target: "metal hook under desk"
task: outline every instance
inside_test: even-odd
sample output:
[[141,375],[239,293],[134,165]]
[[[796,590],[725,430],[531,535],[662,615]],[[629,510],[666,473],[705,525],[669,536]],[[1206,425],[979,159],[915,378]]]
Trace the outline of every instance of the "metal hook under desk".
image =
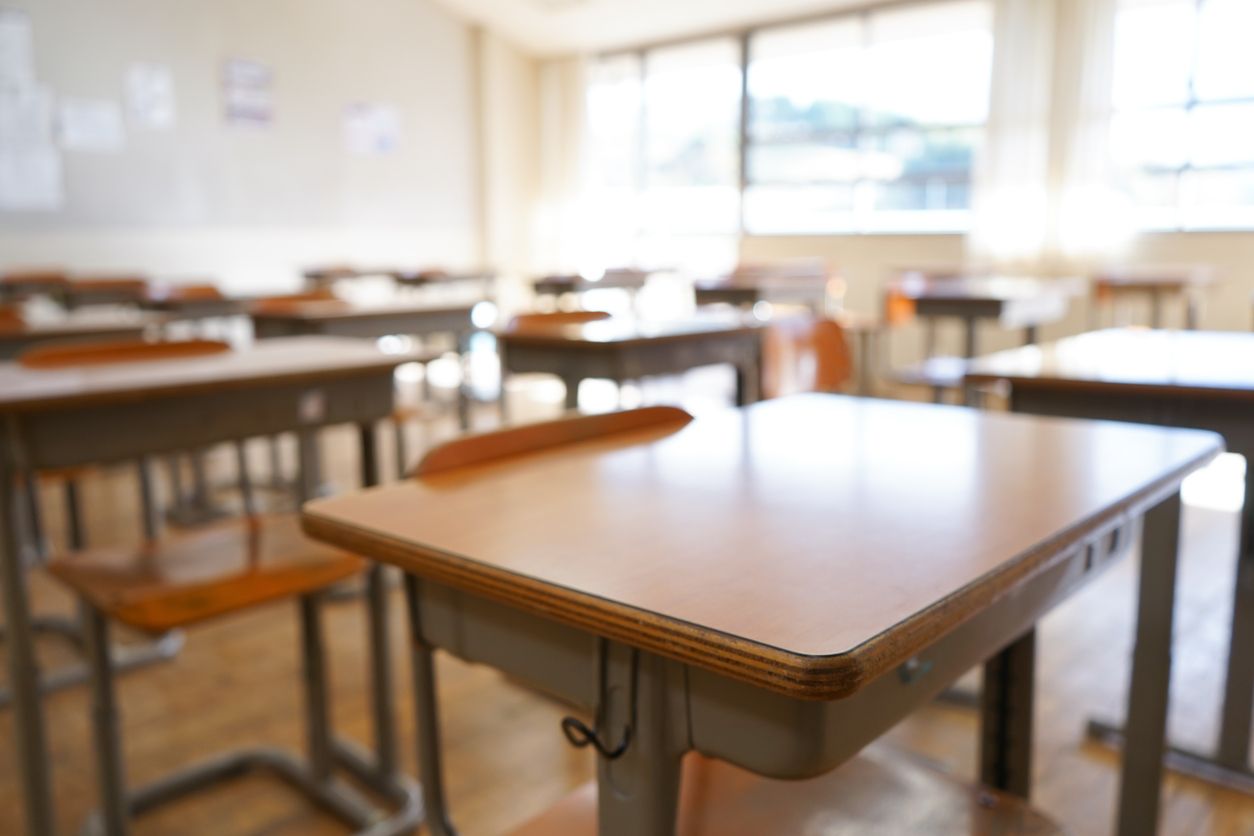
[[[566,716],[561,720],[562,732],[573,747],[580,748],[591,746],[606,760],[614,760],[622,756],[631,744],[637,717],[639,651],[633,648],[631,652],[629,696],[629,718],[620,741],[612,747],[607,744],[598,731],[574,716]],[[597,649],[598,661],[598,698],[596,727],[605,725],[608,700],[607,682],[608,656],[608,642],[604,639],[598,639]]]

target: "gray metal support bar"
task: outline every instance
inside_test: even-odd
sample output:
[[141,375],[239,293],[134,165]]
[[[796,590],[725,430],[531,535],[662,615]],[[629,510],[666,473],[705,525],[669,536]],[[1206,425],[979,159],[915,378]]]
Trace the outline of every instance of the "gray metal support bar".
[[1176,493],[1146,513],[1141,541],[1141,558],[1135,644],[1127,716],[1127,743],[1124,754],[1117,831],[1122,836],[1138,836],[1157,832],[1170,678],[1174,602],[1181,508],[1180,495]]
[[1254,707],[1254,461],[1247,458],[1245,484],[1244,505],[1241,512],[1240,539],[1234,597],[1231,634],[1221,722],[1216,759],[1221,766],[1234,770],[1249,772],[1252,705]]
[[599,733],[615,741],[630,734],[625,751],[616,759],[599,758],[597,770],[598,794],[598,833],[602,836],[668,836],[675,833],[678,810],[682,756],[690,747],[682,666],[663,658],[609,642],[602,689]]
[[10,417],[0,429],[4,434],[0,441],[0,593],[3,597],[5,623],[9,644],[8,651],[9,673],[15,711],[13,726],[25,804],[26,829],[30,836],[44,836],[55,832],[51,786],[46,754],[45,730],[39,691],[39,673],[35,656],[22,554],[22,529],[21,504],[16,487],[16,476],[11,462],[20,461],[16,421]]
[[80,603],[89,664],[92,699],[92,720],[103,828],[107,836],[124,836],[129,832],[128,807],[121,747],[119,723],[114,687],[112,664],[109,652],[108,624],[106,619],[99,611],[87,604]]
[[299,603],[301,634],[302,669],[306,703],[306,732],[311,775],[315,780],[324,781],[330,779],[334,766],[331,745],[330,704],[319,605],[314,595],[301,597]]
[[141,511],[144,533],[146,540],[153,541],[157,539],[160,533],[160,525],[153,481],[151,457],[141,457],[137,462],[137,468],[139,483]]
[[1030,797],[1032,757],[1035,662],[1035,629],[1022,636],[985,663],[980,697],[981,709],[981,750],[980,771],[982,783],[1026,799]]
[[425,815],[425,823],[431,836],[458,836],[450,820],[444,793],[436,679],[432,647],[425,640],[421,624],[420,581],[407,573],[404,577],[404,587],[407,604],[412,659],[418,764]]
[[64,483],[63,490],[66,519],[66,528],[67,544],[70,550],[78,551],[86,548],[86,537],[82,513],[81,498],[78,484],[75,478],[69,476]]

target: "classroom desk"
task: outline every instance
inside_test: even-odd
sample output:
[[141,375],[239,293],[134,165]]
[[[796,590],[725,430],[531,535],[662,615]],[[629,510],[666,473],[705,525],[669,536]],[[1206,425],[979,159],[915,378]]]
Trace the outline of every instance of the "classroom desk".
[[1039,326],[1061,319],[1066,314],[1070,298],[1080,292],[1075,282],[1062,279],[1042,279],[1015,277],[929,277],[918,273],[905,276],[890,283],[887,289],[912,302],[917,316],[927,319],[956,318],[962,321],[964,329],[964,358],[978,355],[978,325],[981,320],[994,320],[1007,329],[1024,329],[1024,344],[1036,343]]
[[[1254,793],[1254,773],[1250,768],[1251,713],[1254,708],[1254,334],[1238,332],[1158,331],[1139,329],[1112,329],[1087,333],[1045,345],[1000,352],[979,358],[968,369],[966,381],[975,386],[1003,380],[1010,384],[1010,407],[1015,412],[1117,420],[1174,427],[1202,428],[1222,434],[1230,451],[1243,455],[1248,462],[1234,598],[1234,607],[1221,726],[1216,751],[1212,754],[1172,747],[1167,764],[1178,771]],[[1092,737],[1117,742],[1118,730],[1094,721],[1088,728]]]
[[576,409],[579,382],[589,378],[610,379],[620,384],[650,376],[676,374],[706,365],[729,364],[735,367],[737,376],[737,403],[743,405],[758,400],[760,379],[760,323],[738,318],[699,317],[685,320],[653,322],[629,319],[608,319],[584,324],[497,332],[503,379],[510,373],[547,373],[559,376],[566,385],[566,407]]
[[141,303],[144,309],[163,313],[172,321],[202,320],[240,316],[247,312],[247,304],[244,300],[224,296],[219,298],[190,296],[186,297],[174,295],[170,296],[149,296]]
[[163,325],[168,321],[166,317],[155,314],[89,310],[70,313],[56,319],[24,323],[19,327],[0,326],[0,361],[12,360],[33,346],[46,342],[89,342],[103,340],[130,340],[143,338],[147,332]]
[[627,291],[634,305],[635,297],[639,290],[643,288],[651,274],[649,271],[623,268],[607,270],[601,277],[591,278],[576,274],[566,275],[551,275],[535,280],[532,284],[534,293],[539,297],[549,296],[556,298],[566,294],[579,294],[589,291],[608,289],[621,289]]
[[[251,316],[256,337],[263,340],[286,336],[319,335],[375,339],[390,335],[427,336],[437,334],[450,334],[455,337],[457,354],[466,355],[470,337],[475,328],[472,319],[473,305],[431,306],[404,302],[373,305],[356,305],[340,300],[298,302],[281,311],[253,312]],[[458,400],[459,420],[463,428],[469,425],[469,396],[465,384],[459,387]]]
[[[393,405],[393,371],[409,359],[407,354],[386,354],[361,341],[330,338],[297,338],[262,343],[249,350],[134,365],[108,365],[37,371],[0,363],[0,508],[7,509],[0,519],[0,587],[6,619],[10,681],[14,696],[16,747],[20,757],[29,834],[39,836],[55,833],[39,685],[18,529],[20,514],[14,488],[20,475],[42,468],[60,468],[153,456],[253,437],[293,431],[308,434],[330,424],[355,423],[360,429],[363,483],[377,483],[374,423],[389,416]],[[368,576],[377,762],[373,767],[349,749],[339,753],[345,768],[393,781],[397,777],[390,674],[386,651],[386,590],[383,577],[373,570]]]
[[402,287],[418,289],[429,287],[442,287],[450,284],[471,283],[479,285],[482,296],[486,299],[492,299],[497,275],[491,271],[475,271],[453,272],[435,269],[413,270],[394,269],[386,272],[396,284]]
[[796,304],[808,306],[816,315],[823,315],[827,306],[827,276],[805,276],[734,275],[723,278],[699,280],[694,283],[696,305],[725,303],[740,307],[751,308],[759,302],[774,304]]
[[1095,276],[1092,280],[1093,305],[1089,324],[1096,326],[1099,306],[1105,304],[1114,306],[1120,298],[1133,297],[1148,298],[1150,306],[1150,328],[1163,328],[1163,302],[1169,298],[1180,298],[1184,305],[1184,327],[1194,331],[1198,326],[1199,293],[1213,284],[1215,280],[1209,270],[1199,269],[1178,270],[1114,272]]
[[[981,772],[985,783],[1026,796],[1030,785],[1034,624],[1128,547],[1142,518],[1145,526],[1137,635],[1129,708],[1134,731],[1123,767],[1120,833],[1151,834],[1157,817],[1182,479],[1221,451],[1220,439],[1210,433],[1047,419],[834,395],[800,395],[702,417],[682,427],[640,430],[305,505],[304,528],[311,536],[406,570],[416,648],[436,647],[505,672],[588,711],[608,749],[627,739],[622,756],[598,762],[600,836],[673,833],[680,757],[691,749],[772,778],[806,778],[833,769],[977,664],[987,660]],[[420,756],[429,826],[443,821],[433,684],[425,663],[418,688]]]

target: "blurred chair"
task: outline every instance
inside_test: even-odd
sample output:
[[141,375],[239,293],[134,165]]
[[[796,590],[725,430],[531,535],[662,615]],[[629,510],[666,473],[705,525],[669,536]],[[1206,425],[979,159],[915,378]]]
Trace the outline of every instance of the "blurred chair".
[[763,389],[765,397],[775,397],[800,391],[841,392],[853,376],[852,356],[841,324],[833,319],[804,316],[790,316],[771,321],[763,334]]

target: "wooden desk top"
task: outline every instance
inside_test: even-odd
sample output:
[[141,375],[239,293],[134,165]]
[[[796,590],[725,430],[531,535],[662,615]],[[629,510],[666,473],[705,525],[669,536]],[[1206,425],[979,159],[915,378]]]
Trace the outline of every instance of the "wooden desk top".
[[96,335],[105,336],[131,332],[164,323],[168,318],[158,314],[135,311],[104,311],[85,309],[49,319],[39,319],[0,326],[0,342],[10,341],[52,340],[60,338],[81,338]]
[[639,289],[645,285],[651,271],[624,268],[607,270],[601,277],[593,278],[580,275],[551,275],[533,281],[533,288],[538,293],[554,293],[579,292],[598,289],[615,288]]
[[1141,268],[1108,272],[1096,275],[1092,280],[1095,291],[1109,291],[1164,292],[1177,293],[1193,288],[1202,288],[1215,284],[1215,277],[1211,270],[1201,267],[1183,267],[1181,268]]
[[1009,379],[1014,385],[1076,390],[1133,390],[1226,397],[1254,400],[1254,333],[1151,330],[1130,328],[1096,331],[1042,345],[1009,350],[977,358],[968,366],[967,379],[975,383]]
[[1176,490],[1183,477],[1213,457],[1223,446],[1215,434],[1122,424],[1067,421],[835,395],[801,395],[699,418],[681,429],[640,431],[307,504],[303,515],[306,532],[352,552],[397,565],[416,574],[792,696],[825,700],[849,695],[928,646],[991,601],[1099,532]]
[[679,320],[643,320],[631,318],[610,318],[582,324],[572,324],[541,328],[537,327],[520,330],[504,330],[497,332],[498,339],[507,344],[558,347],[577,349],[608,349],[648,344],[657,344],[699,340],[714,336],[755,332],[762,327],[762,322],[744,317],[698,317]]
[[909,299],[920,300],[973,301],[1015,301],[1050,296],[1073,296],[1081,293],[1084,288],[1074,279],[1045,279],[1030,277],[1004,276],[954,276],[934,277],[919,273],[912,273],[892,281],[886,286]]
[[400,302],[364,305],[351,303],[345,300],[330,299],[326,300],[293,302],[285,304],[282,309],[259,311],[254,310],[250,315],[255,319],[310,321],[378,319],[409,315],[420,316],[424,314],[436,315],[462,313],[469,317],[474,304],[464,304],[436,306],[406,302]]
[[329,337],[293,337],[262,341],[250,349],[203,356],[140,363],[83,366],[53,370],[24,369],[15,362],[0,363],[0,414],[98,403],[140,400],[157,395],[165,396],[307,380],[311,383],[392,368],[414,358],[410,353],[383,353],[371,343],[353,339]]

